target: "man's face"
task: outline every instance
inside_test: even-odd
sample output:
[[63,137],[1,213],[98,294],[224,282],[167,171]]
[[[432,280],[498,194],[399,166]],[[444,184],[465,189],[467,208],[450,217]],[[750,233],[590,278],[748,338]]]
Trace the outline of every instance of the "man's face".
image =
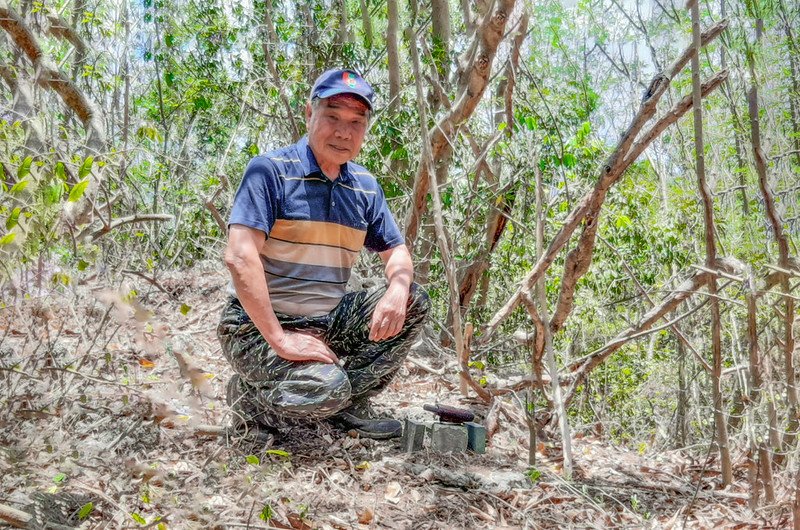
[[313,151],[318,163],[323,170],[343,164],[355,158],[359,153],[368,125],[368,108],[364,102],[357,97],[347,94],[340,94],[319,101],[315,108],[309,103],[306,108],[306,115],[309,144]]

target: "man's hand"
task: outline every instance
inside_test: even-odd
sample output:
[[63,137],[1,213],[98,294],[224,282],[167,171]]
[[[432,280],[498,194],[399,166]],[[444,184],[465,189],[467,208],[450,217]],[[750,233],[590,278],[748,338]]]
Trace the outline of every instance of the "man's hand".
[[408,288],[400,284],[391,284],[386,291],[377,304],[372,317],[370,325],[370,332],[369,339],[376,342],[390,338],[398,334],[402,329],[406,315],[409,292]]
[[296,332],[286,331],[279,342],[272,347],[279,357],[291,361],[315,361],[330,364],[332,363],[339,364],[339,360],[333,351],[329,349],[325,343],[312,335],[300,332]]

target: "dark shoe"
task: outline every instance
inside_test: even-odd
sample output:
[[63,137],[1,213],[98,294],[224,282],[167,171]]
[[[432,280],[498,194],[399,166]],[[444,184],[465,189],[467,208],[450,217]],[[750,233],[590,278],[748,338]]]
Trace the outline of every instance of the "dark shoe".
[[334,423],[346,430],[353,430],[358,433],[361,437],[382,440],[400,437],[402,433],[402,424],[397,420],[389,418],[379,418],[377,414],[370,407],[368,402],[362,402],[351,406],[333,416],[331,419]]

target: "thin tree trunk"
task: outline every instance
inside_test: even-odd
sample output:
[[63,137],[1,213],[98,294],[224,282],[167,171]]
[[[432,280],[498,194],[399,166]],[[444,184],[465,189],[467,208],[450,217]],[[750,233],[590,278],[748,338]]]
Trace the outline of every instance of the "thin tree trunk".
[[449,0],[431,0],[431,14],[433,38],[434,63],[437,70],[442,81],[443,86],[447,86],[451,34],[450,21]]
[[682,341],[678,340],[676,342],[678,358],[678,395],[676,415],[676,437],[675,441],[678,449],[686,446],[687,442],[687,435],[688,401],[688,389],[686,377],[686,354],[684,345]]
[[[739,182],[741,197],[743,215],[749,216],[749,204],[747,196],[746,181],[746,175],[747,165],[744,159],[741,135],[742,131],[741,122],[733,96],[732,83],[729,77],[725,82],[723,86],[723,92],[726,94],[734,127],[733,133],[734,139],[735,158],[737,163],[737,172],[739,175]],[[720,46],[720,60],[722,69],[727,69],[727,46]],[[720,10],[722,19],[726,18],[726,4],[727,0],[720,0]]]
[[389,72],[389,108],[392,115],[396,114],[399,106],[400,84],[400,61],[398,47],[398,15],[397,0],[387,0],[388,16],[387,39],[386,43]]
[[[499,45],[505,36],[506,24],[514,9],[517,0],[498,0],[491,11],[485,15],[474,37],[461,70],[458,92],[455,102],[448,113],[439,120],[437,124],[426,133],[423,140],[430,143],[434,167],[441,163],[448,163],[452,152],[453,142],[464,123],[470,118],[481,100],[490,78],[492,65]],[[412,247],[417,236],[421,219],[427,206],[427,197],[431,180],[427,173],[428,169],[424,164],[420,164],[415,176],[412,202],[405,221],[406,228],[405,233],[407,244]]]
[[373,43],[373,33],[371,20],[366,0],[360,0],[360,8],[362,19],[362,23],[364,34],[364,42],[365,46],[368,50],[372,49]]
[[791,121],[793,130],[792,136],[795,160],[796,164],[800,167],[800,111],[797,100],[800,98],[800,70],[797,63],[800,53],[792,29],[787,11],[783,0],[779,0],[778,5],[784,25],[784,30],[788,46],[789,66],[789,70],[792,89],[788,94]]
[[346,0],[338,0],[339,14],[340,15],[339,22],[339,26],[337,34],[336,43],[339,49],[339,53],[341,57],[343,47],[348,43],[352,42],[352,38],[349,26],[349,18],[347,2]]
[[266,33],[262,38],[262,48],[265,58],[274,86],[278,93],[281,101],[283,105],[290,128],[293,142],[297,142],[300,137],[300,131],[292,109],[291,104],[284,90],[282,80],[276,66],[271,47],[279,42],[278,37],[275,31],[271,13],[271,3],[267,0],[264,7],[264,15],[263,20]]
[[[573,470],[571,436],[566,404],[561,389],[558,366],[556,360],[550,327],[545,278],[543,275],[536,284],[536,292],[539,312],[543,325],[541,331],[544,337],[544,357],[551,381],[552,398],[554,406],[554,411],[558,416],[558,422],[562,439],[563,470],[566,478],[570,480]],[[536,203],[537,207],[536,216],[536,242],[537,256],[544,252],[544,225],[546,221],[543,209],[543,190],[541,170],[536,165],[534,171],[536,176],[537,196]]]
[[[748,101],[751,129],[751,138],[756,170],[759,182],[759,189],[763,199],[768,220],[779,251],[778,265],[783,269],[790,269],[789,252],[789,242],[783,228],[783,220],[776,206],[774,196],[768,179],[766,158],[761,145],[758,94],[758,86],[755,68],[754,50],[747,55],[752,83],[748,93]],[[783,449],[788,451],[796,437],[798,427],[798,396],[796,384],[796,374],[794,357],[795,343],[794,331],[795,301],[791,293],[791,288],[788,275],[781,272],[780,281],[781,289],[784,295],[784,309],[783,313],[784,335],[783,340],[784,366],[786,373],[789,426],[783,441]],[[763,33],[763,19],[759,18],[756,21],[756,50],[760,44]]]
[[[699,54],[701,42],[699,0],[694,0],[691,5],[692,31],[694,47],[691,60],[692,66],[693,105],[697,177],[704,208],[706,254],[706,267],[714,269],[716,261],[716,248],[712,196],[705,175],[702,111],[702,101]],[[717,281],[715,275],[709,275],[707,287],[710,299],[712,347],[712,390],[716,431],[721,464],[723,486],[732,484],[732,468],[723,398],[721,386],[722,362],[721,328],[719,302],[717,295]]]
[[427,165],[427,174],[430,180],[429,185],[432,201],[432,210],[438,245],[443,266],[449,289],[450,309],[453,313],[453,333],[457,358],[459,359],[461,380],[469,384],[478,395],[488,403],[492,396],[470,377],[462,323],[459,307],[458,288],[456,274],[456,268],[444,224],[440,198],[429,138],[426,133],[427,127],[427,120],[417,46],[415,33],[409,27],[406,32],[415,80],[416,92],[419,104],[418,109],[419,113],[420,131],[422,135],[422,159],[421,163]]
[[768,417],[774,417],[774,403],[772,399],[764,399],[764,387],[763,368],[759,354],[758,341],[757,306],[757,296],[755,280],[751,270],[746,284],[747,322],[747,333],[750,381],[751,386],[750,391],[749,407],[751,411],[747,414],[751,417],[750,425],[751,451],[753,459],[757,455],[758,461],[757,480],[750,486],[756,490],[751,492],[751,509],[757,508],[760,488],[764,490],[766,499],[768,503],[774,502],[775,498],[774,486],[772,474],[772,458],[767,442],[769,435],[765,438],[762,433],[754,430],[760,426],[753,420],[754,415],[752,409],[765,403],[768,408]]
[[[484,330],[481,340],[486,341],[511,314],[520,302],[524,293],[529,292],[541,276],[545,274],[560,252],[568,243],[578,226],[583,226],[585,235],[577,246],[584,246],[583,251],[572,256],[572,270],[569,274],[578,275],[586,264],[583,258],[591,257],[594,241],[592,232],[596,231],[598,218],[608,192],[622,176],[627,169],[666,128],[675,123],[692,107],[693,101],[691,97],[684,97],[644,132],[643,127],[656,115],[658,102],[670,86],[672,79],[680,73],[689,61],[695,48],[692,44],[667,69],[654,77],[642,102],[640,109],[621,138],[616,148],[606,160],[593,189],[586,193],[570,213],[544,253],[520,283],[519,287],[491,319]],[[704,97],[717,88],[727,76],[727,71],[721,71],[703,84],[701,92]],[[706,45],[718,36],[727,26],[727,21],[720,21],[702,34],[701,45]],[[571,304],[562,304],[562,310],[567,312],[571,308]],[[566,293],[571,299],[572,293]]]

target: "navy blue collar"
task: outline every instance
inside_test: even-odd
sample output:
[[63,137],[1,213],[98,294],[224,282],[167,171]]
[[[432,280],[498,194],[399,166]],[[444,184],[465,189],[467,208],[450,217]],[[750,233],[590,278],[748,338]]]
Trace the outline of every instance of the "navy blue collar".
[[[304,176],[308,176],[315,173],[319,173],[325,176],[322,172],[317,162],[314,154],[311,148],[308,144],[308,140],[307,136],[303,136],[296,144],[296,150],[302,167],[304,172]],[[340,168],[340,172],[339,176],[336,180],[347,182],[353,179],[352,173],[351,162],[343,164]]]

